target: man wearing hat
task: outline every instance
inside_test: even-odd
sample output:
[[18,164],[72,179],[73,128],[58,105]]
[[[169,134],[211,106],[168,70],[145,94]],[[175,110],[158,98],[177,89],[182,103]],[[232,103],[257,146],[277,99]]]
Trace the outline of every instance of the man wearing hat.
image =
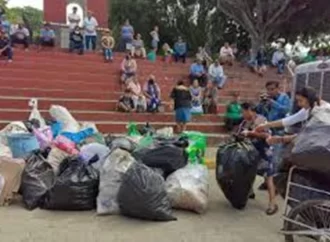
[[109,29],[105,29],[103,32],[103,35],[101,41],[101,45],[102,45],[105,62],[111,62],[113,59],[113,50],[115,43],[115,41],[111,34],[111,32]]
[[87,50],[90,49],[90,45],[92,45],[92,50],[94,51],[96,50],[97,32],[96,32],[98,25],[98,23],[96,19],[93,15],[93,13],[92,11],[88,11],[88,15],[84,20],[85,38],[86,48]]

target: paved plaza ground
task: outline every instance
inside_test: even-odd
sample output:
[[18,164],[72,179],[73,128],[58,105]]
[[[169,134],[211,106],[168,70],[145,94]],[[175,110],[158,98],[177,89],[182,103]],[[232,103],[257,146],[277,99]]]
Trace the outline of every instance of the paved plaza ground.
[[[236,211],[232,209],[222,194],[216,183],[213,170],[211,170],[210,198],[209,209],[205,215],[197,215],[187,212],[174,212],[179,221],[166,223],[148,222],[127,218],[120,216],[97,217],[94,212],[56,212],[39,210],[27,211],[19,205],[15,205],[8,207],[0,208],[0,242],[134,242],[238,242],[279,242],[284,241],[283,236],[278,233],[282,227],[281,213],[272,217],[268,217],[264,213],[267,203],[267,193],[263,192],[257,192],[257,200],[251,201],[245,211]],[[281,204],[282,199],[278,198]]]

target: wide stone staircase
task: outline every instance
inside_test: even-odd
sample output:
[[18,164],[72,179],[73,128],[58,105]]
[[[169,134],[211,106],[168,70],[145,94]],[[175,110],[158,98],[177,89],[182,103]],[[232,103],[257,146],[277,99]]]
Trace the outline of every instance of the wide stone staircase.
[[[138,60],[138,77],[142,85],[147,79],[150,74],[155,75],[162,91],[162,99],[165,104],[165,112],[154,114],[130,114],[115,112],[115,105],[122,92],[119,80],[120,72],[120,64],[124,56],[116,52],[114,63],[104,63],[102,57],[97,54],[87,54],[83,56],[73,55],[59,51],[53,52],[47,51],[38,53],[34,51],[26,52],[16,49],[14,62],[9,64],[1,60],[0,65],[0,129],[11,121],[26,120],[30,113],[28,102],[30,98],[37,98],[39,102],[39,109],[45,117],[49,119],[48,110],[51,104],[65,105],[78,121],[94,122],[101,132],[117,134],[125,133],[128,122],[133,121],[139,124],[150,123],[153,127],[158,128],[175,125],[173,113],[169,106],[170,100],[169,95],[178,78],[187,78],[190,63],[185,64],[179,63],[166,64],[159,60],[155,64],[144,60]],[[228,77],[227,83],[224,89],[219,91],[218,115],[208,115],[194,116],[188,127],[189,130],[205,132],[208,136],[208,142],[211,147],[227,137],[223,127],[223,116],[226,105],[231,99],[230,95],[232,91],[239,91],[243,100],[256,101],[264,88],[266,81],[273,80],[280,80],[275,70],[269,70],[264,78],[259,77],[237,64],[232,67],[226,67],[225,72]]]

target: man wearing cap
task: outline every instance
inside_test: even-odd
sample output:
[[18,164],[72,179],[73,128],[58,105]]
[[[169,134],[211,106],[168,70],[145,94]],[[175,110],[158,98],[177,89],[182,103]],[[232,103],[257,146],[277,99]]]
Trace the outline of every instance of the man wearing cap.
[[70,31],[73,31],[77,25],[78,27],[81,21],[81,18],[79,14],[77,13],[78,9],[77,7],[73,7],[72,10],[72,14],[71,12],[68,16],[68,19]]
[[96,32],[98,25],[98,23],[96,19],[93,15],[93,13],[92,11],[88,11],[88,15],[84,20],[85,38],[86,48],[87,50],[90,49],[90,43],[92,46],[92,50],[94,51],[96,50],[97,32]]

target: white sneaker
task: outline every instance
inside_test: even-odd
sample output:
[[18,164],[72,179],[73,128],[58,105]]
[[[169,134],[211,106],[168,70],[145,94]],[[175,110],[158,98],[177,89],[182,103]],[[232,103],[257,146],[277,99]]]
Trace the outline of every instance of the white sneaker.
[[12,63],[14,61],[12,60],[8,60],[8,63]]

